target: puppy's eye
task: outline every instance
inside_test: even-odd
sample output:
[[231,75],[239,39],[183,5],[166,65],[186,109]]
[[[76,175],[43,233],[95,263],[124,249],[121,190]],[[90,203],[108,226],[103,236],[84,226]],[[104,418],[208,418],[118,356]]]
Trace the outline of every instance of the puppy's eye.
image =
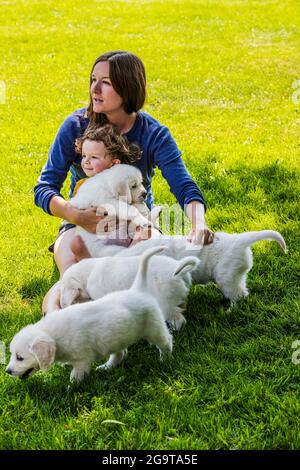
[[133,186],[130,188],[135,189],[137,188],[137,184],[133,184],[135,185],[131,185]]
[[16,357],[17,360],[19,361],[23,361],[24,359],[24,358],[17,354]]

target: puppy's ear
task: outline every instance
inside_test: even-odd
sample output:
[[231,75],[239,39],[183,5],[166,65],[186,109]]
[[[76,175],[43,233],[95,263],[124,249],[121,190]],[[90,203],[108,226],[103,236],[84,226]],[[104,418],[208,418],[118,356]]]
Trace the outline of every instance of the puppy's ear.
[[123,201],[130,205],[132,202],[132,197],[128,180],[124,180],[126,181],[122,181],[118,186],[118,195],[117,193],[118,199],[124,200]]
[[74,288],[69,287],[67,288],[63,286],[61,289],[60,298],[60,304],[62,308],[65,308],[73,304],[74,301],[78,298],[80,293],[80,289],[72,287]]
[[33,342],[30,347],[30,351],[36,358],[39,364],[41,370],[46,371],[49,369],[54,362],[56,349],[54,341],[50,338],[42,337],[37,337]]

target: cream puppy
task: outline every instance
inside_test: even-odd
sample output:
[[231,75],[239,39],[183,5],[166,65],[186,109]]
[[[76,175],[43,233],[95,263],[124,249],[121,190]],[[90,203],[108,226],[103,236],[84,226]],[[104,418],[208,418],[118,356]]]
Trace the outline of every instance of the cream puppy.
[[[76,301],[88,299],[98,299],[111,292],[123,289],[127,289],[132,285],[140,263],[140,256],[134,256],[129,259],[120,257],[109,257],[85,259],[69,267],[61,278],[61,291],[60,303],[63,309]],[[196,257],[189,256],[178,261],[166,256],[153,256],[150,261],[148,271],[148,284],[160,307],[166,321],[170,323],[174,329],[179,330],[186,321],[182,313],[185,307],[187,298],[192,281],[191,272],[200,263]]]
[[[150,226],[158,216],[161,209],[160,207],[156,208],[149,214],[147,207],[144,203],[147,193],[142,183],[142,174],[136,167],[125,164],[116,165],[97,174],[90,178],[79,188],[77,193],[70,201],[73,206],[79,209],[85,209],[91,207],[102,208],[104,213],[108,213],[107,222],[114,226],[117,219],[121,225],[126,221],[126,234],[128,225],[128,231],[132,238],[137,226],[145,227]],[[109,234],[99,229],[97,234],[90,233],[81,227],[77,226],[76,230],[77,234],[81,236],[87,247],[91,255],[94,256],[105,246],[106,255],[112,255],[119,251],[118,245],[105,245]],[[102,211],[99,210],[99,215],[102,215]]]
[[150,257],[162,251],[165,247],[156,247],[145,252],[141,259],[138,271],[132,286],[129,290],[111,293],[98,300],[74,305],[62,310],[52,312],[36,323],[26,327],[16,334],[10,345],[11,358],[6,371],[13,376],[24,378],[31,376],[40,369],[46,371],[56,362],[67,363],[73,366],[70,379],[77,382],[81,381],[89,372],[93,362],[111,355],[104,367],[110,368],[120,363],[124,356],[126,349],[131,345],[142,339],[146,339],[158,347],[161,355],[172,352],[172,337],[166,326],[163,315],[155,298],[151,293],[147,279],[147,268]]
[[116,257],[123,257],[140,255],[145,250],[151,247],[159,245],[165,245],[166,249],[163,254],[178,259],[191,255],[195,256],[201,261],[194,271],[193,269],[192,275],[193,283],[198,284],[206,284],[210,282],[215,282],[225,296],[233,303],[243,297],[248,296],[248,290],[246,286],[247,274],[253,266],[253,256],[250,246],[255,243],[261,240],[275,240],[286,253],[286,244],[281,234],[275,231],[267,230],[255,232],[248,232],[237,234],[231,234],[220,232],[216,232],[214,241],[212,244],[201,247],[188,242],[185,237],[164,237],[142,241],[130,248],[120,250]]

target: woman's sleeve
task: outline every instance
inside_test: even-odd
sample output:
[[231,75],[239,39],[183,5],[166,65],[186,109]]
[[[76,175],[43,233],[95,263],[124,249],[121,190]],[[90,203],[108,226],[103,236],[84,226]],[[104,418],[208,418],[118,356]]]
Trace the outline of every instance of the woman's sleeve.
[[181,157],[181,153],[176,144],[168,128],[161,126],[158,130],[153,141],[153,150],[154,162],[161,171],[163,176],[168,183],[171,191],[174,195],[182,208],[183,210],[186,205],[193,201],[199,201],[205,206],[204,198],[201,191],[188,172]]
[[58,132],[52,145],[49,150],[47,162],[43,168],[37,183],[34,189],[34,198],[35,204],[43,209],[47,213],[51,215],[49,207],[50,201],[53,196],[57,195],[61,196],[60,191],[65,180],[71,164],[73,162],[76,155],[74,147],[74,143],[76,138],[76,123],[73,116],[69,116],[63,123]]

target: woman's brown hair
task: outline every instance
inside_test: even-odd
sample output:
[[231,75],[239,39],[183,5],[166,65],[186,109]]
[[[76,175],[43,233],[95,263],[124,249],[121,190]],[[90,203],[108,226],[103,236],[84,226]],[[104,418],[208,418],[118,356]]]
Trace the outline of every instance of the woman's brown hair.
[[[146,79],[145,68],[141,60],[134,54],[124,51],[113,51],[104,54],[97,58],[92,68],[90,76],[90,87],[92,82],[92,75],[95,65],[100,62],[109,62],[109,75],[113,88],[121,97],[123,101],[123,107],[126,113],[129,114],[136,112],[143,107],[146,96]],[[87,111],[87,115],[92,123],[97,124],[103,124],[107,122],[105,114],[99,113],[95,113],[93,110],[93,105],[91,95],[90,97],[90,102]]]
[[107,154],[111,156],[114,159],[119,159],[124,164],[133,164],[141,158],[141,151],[137,144],[130,143],[114,126],[107,124],[102,127],[94,126],[89,126],[81,138],[76,139],[75,144],[75,149],[77,153],[82,154],[82,145],[85,140],[89,140],[97,142],[103,142]]

